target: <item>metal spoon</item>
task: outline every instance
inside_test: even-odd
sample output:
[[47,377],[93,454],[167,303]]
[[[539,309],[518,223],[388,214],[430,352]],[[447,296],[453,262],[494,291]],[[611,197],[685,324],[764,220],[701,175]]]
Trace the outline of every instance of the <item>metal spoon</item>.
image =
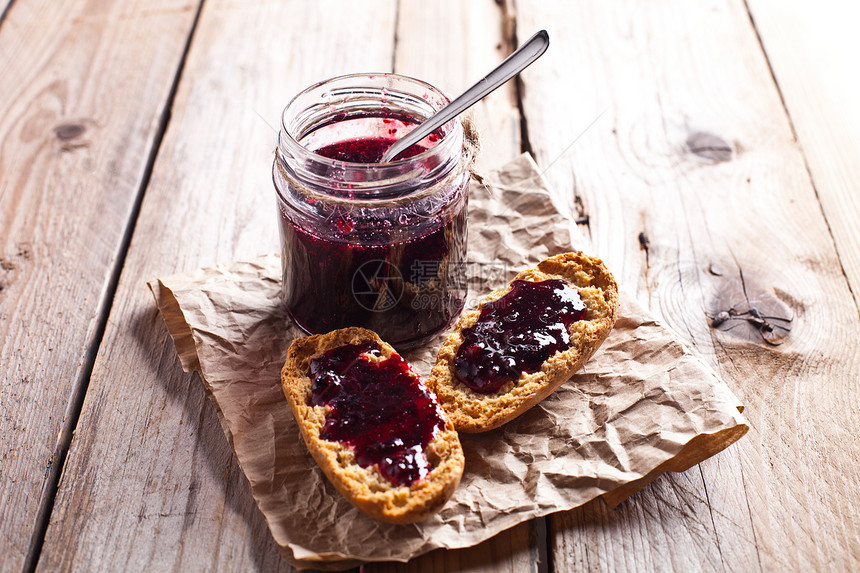
[[513,77],[541,56],[549,46],[549,38],[546,30],[542,30],[534,35],[485,77],[437,112],[425,120],[416,128],[393,144],[382,156],[381,163],[390,162],[406,149],[420,141],[436,129],[467,109]]

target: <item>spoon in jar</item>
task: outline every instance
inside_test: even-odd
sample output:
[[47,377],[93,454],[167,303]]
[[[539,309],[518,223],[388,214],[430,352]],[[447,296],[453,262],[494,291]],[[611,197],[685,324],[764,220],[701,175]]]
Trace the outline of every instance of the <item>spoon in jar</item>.
[[425,120],[421,124],[391,146],[383,155],[381,159],[382,163],[390,162],[401,153],[424,138],[438,128],[464,111],[512,78],[536,60],[545,52],[549,45],[549,38],[546,30],[541,30],[523,44],[485,77],[437,112]]

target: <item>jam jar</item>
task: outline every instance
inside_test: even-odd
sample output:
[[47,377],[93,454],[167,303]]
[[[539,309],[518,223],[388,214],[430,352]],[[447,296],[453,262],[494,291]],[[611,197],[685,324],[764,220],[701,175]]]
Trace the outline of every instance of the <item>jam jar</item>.
[[388,163],[379,162],[389,146],[449,102],[441,92],[425,82],[396,74],[356,74],[329,79],[301,91],[284,109],[273,173],[279,211],[283,299],[291,319],[307,333],[322,333],[349,326],[368,327],[400,350],[417,346],[450,326],[463,309],[466,294],[465,275],[469,165],[472,158],[466,150],[462,124],[455,118]]

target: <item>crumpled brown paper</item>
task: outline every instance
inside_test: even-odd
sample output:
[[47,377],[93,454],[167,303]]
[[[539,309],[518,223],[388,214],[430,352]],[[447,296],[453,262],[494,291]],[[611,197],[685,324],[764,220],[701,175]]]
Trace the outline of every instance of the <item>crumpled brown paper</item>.
[[[186,371],[196,370],[217,409],[223,428],[284,557],[296,568],[343,569],[365,561],[404,561],[434,549],[470,547],[524,520],[576,507],[600,496],[614,506],[664,471],[682,471],[728,446],[747,432],[740,403],[709,366],[622,290],[620,317],[612,334],[584,369],[541,404],[500,429],[483,434],[461,436],[466,458],[465,472],[458,490],[439,514],[420,524],[398,526],[378,522],[355,509],[330,486],[306,449],[280,387],[279,372],[291,340],[301,334],[285,315],[280,303],[280,263],[276,254],[156,280],[149,283]],[[469,261],[473,263],[470,299],[501,286],[514,274],[548,256],[572,250],[571,238],[583,246],[574,224],[556,210],[538,170],[529,156],[522,156],[471,188]],[[427,377],[441,338],[405,356],[423,377]]]

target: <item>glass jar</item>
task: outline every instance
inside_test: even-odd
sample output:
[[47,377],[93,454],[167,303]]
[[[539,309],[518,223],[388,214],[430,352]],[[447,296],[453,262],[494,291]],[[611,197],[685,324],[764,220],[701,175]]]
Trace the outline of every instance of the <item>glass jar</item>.
[[455,118],[389,163],[379,163],[382,153],[395,141],[449,102],[446,96],[425,82],[393,74],[356,74],[326,80],[299,93],[284,110],[273,174],[278,199],[284,304],[294,322],[307,333],[322,333],[349,326],[360,326],[376,331],[382,339],[403,350],[418,345],[450,326],[464,307],[468,185],[470,156],[464,152],[463,128]]

